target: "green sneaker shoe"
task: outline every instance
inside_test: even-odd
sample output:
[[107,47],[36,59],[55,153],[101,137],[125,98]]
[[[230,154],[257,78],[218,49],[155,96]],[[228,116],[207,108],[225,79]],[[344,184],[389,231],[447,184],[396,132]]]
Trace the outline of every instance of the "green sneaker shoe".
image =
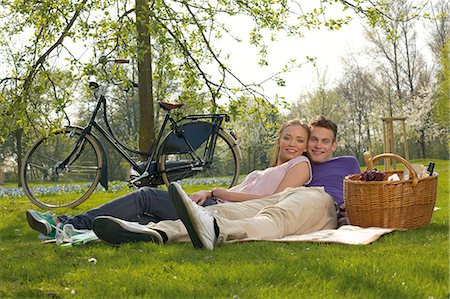
[[47,235],[51,234],[55,232],[56,224],[56,223],[53,218],[54,215],[49,212],[41,213],[34,210],[27,210],[26,213],[27,220],[29,225],[32,229],[37,231],[45,235]]

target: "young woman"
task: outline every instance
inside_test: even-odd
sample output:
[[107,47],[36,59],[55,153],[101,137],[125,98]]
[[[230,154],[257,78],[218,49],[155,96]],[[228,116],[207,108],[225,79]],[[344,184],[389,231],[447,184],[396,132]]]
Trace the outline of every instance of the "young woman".
[[[310,182],[312,177],[310,162],[305,155],[310,132],[308,125],[298,120],[292,120],[283,124],[279,130],[275,144],[273,161],[272,166],[264,170],[251,172],[241,184],[229,189],[217,188],[210,190],[203,190],[190,195],[192,200],[201,205],[209,205],[229,201],[243,201],[255,199],[280,192],[289,187],[296,187],[304,185]],[[158,222],[162,220],[174,220],[179,218],[171,204],[167,191],[148,187],[144,187],[139,190],[116,199],[103,205],[73,217],[63,216],[55,216],[48,212],[42,213],[32,210],[26,212],[27,219],[31,228],[51,238],[55,235],[56,229],[70,225],[70,231],[82,229],[92,229],[93,220],[98,216],[112,216],[123,220],[145,224],[152,222]]]
[[298,120],[292,120],[283,124],[279,130],[275,144],[272,167],[262,170],[255,171],[246,176],[245,180],[240,184],[229,189],[219,188],[214,188],[211,190],[198,192],[190,195],[193,201],[201,205],[209,198],[215,198],[217,202],[230,201],[236,202],[259,198],[276,193],[280,192],[289,187],[301,186],[308,183],[311,178],[311,170],[309,161],[304,155],[309,136],[309,127]]

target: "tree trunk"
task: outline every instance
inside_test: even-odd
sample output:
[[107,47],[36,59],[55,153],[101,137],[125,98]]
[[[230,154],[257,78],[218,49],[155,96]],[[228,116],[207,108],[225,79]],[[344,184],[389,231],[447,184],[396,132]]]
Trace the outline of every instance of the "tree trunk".
[[420,132],[420,138],[421,154],[421,158],[425,158],[426,157],[426,153],[425,136],[425,132],[426,131],[422,130]]
[[139,127],[139,149],[145,152],[149,152],[155,140],[154,117],[154,112],[152,86],[152,67],[151,63],[152,59],[149,25],[150,27],[150,22],[148,10],[150,6],[150,0],[136,0],[136,25],[138,36],[138,73],[139,95],[140,124]]

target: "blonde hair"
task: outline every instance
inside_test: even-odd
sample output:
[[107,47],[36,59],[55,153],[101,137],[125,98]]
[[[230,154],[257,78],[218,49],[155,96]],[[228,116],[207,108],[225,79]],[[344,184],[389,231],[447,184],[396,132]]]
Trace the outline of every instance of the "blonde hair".
[[309,139],[310,132],[310,128],[309,125],[302,121],[298,119],[293,119],[283,123],[279,129],[277,134],[274,146],[273,155],[271,166],[273,167],[277,165],[279,152],[280,150],[280,140],[283,132],[286,128],[290,126],[297,125],[303,127],[306,131]]

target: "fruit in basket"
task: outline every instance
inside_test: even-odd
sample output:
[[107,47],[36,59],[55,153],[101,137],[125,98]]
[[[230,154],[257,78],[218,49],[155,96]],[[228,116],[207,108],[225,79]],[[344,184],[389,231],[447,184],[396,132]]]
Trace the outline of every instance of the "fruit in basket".
[[375,168],[374,168],[370,170],[367,170],[364,172],[360,174],[360,176],[359,180],[362,181],[383,181],[386,175],[385,173],[380,171]]

